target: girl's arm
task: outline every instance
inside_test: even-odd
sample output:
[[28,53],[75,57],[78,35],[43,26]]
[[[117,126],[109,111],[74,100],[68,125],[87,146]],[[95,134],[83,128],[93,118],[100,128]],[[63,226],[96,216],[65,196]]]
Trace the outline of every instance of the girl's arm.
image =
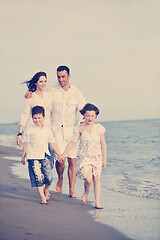
[[22,156],[21,161],[22,165],[26,164],[25,163],[25,159],[26,153],[29,143],[30,142],[25,142],[23,146]]
[[101,149],[102,149],[103,159],[103,164],[102,162],[103,171],[106,167],[107,163],[107,144],[106,143],[104,134],[103,133],[100,137]]
[[70,141],[62,155],[64,158],[65,158],[67,154],[72,148],[74,146],[76,142]]

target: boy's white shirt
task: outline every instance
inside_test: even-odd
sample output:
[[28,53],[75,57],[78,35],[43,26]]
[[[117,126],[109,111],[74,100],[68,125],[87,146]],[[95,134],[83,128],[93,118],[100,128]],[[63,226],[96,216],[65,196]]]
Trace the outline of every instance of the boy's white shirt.
[[30,143],[28,148],[26,158],[29,159],[44,159],[45,155],[45,153],[49,155],[50,157],[50,153],[48,149],[48,143],[55,143],[55,139],[51,130],[48,128],[44,126],[41,128],[36,125],[30,128],[29,128],[24,132],[23,139],[24,142],[28,142]]

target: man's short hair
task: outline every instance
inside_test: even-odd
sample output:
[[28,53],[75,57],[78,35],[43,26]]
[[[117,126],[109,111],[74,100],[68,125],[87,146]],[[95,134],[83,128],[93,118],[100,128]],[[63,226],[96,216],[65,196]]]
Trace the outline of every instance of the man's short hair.
[[43,107],[41,106],[36,106],[32,108],[32,117],[36,114],[42,114],[44,118],[45,114],[45,111]]
[[57,72],[60,72],[66,70],[69,76],[70,72],[70,69],[66,66],[62,66],[64,65],[60,66],[57,68]]

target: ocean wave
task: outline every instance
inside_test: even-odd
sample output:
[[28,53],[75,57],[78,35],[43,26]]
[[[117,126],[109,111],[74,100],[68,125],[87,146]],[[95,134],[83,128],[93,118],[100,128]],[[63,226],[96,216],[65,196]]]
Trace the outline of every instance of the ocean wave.
[[151,198],[155,199],[160,200],[160,184],[159,184],[156,182],[146,180],[136,179],[130,178],[127,173],[122,173],[124,174],[120,176],[116,176],[112,178],[111,182],[108,182],[107,186],[106,187],[107,189],[115,192],[119,192],[127,195],[146,198]]

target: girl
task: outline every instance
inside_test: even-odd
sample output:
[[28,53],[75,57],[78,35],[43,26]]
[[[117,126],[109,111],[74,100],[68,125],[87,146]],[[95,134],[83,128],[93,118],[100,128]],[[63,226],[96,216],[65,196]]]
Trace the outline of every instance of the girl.
[[106,168],[107,154],[107,147],[104,134],[105,128],[100,124],[95,124],[94,121],[99,113],[98,108],[92,104],[87,103],[84,107],[80,112],[84,117],[85,123],[79,126],[75,132],[74,137],[67,147],[59,160],[60,161],[64,160],[67,154],[76,142],[80,139],[80,143],[79,150],[76,160],[77,168],[76,172],[78,177],[84,180],[84,192],[82,196],[81,200],[83,204],[87,204],[87,200],[89,192],[90,187],[93,179],[95,198],[95,209],[102,209],[100,202],[101,185],[100,180],[101,170]]

